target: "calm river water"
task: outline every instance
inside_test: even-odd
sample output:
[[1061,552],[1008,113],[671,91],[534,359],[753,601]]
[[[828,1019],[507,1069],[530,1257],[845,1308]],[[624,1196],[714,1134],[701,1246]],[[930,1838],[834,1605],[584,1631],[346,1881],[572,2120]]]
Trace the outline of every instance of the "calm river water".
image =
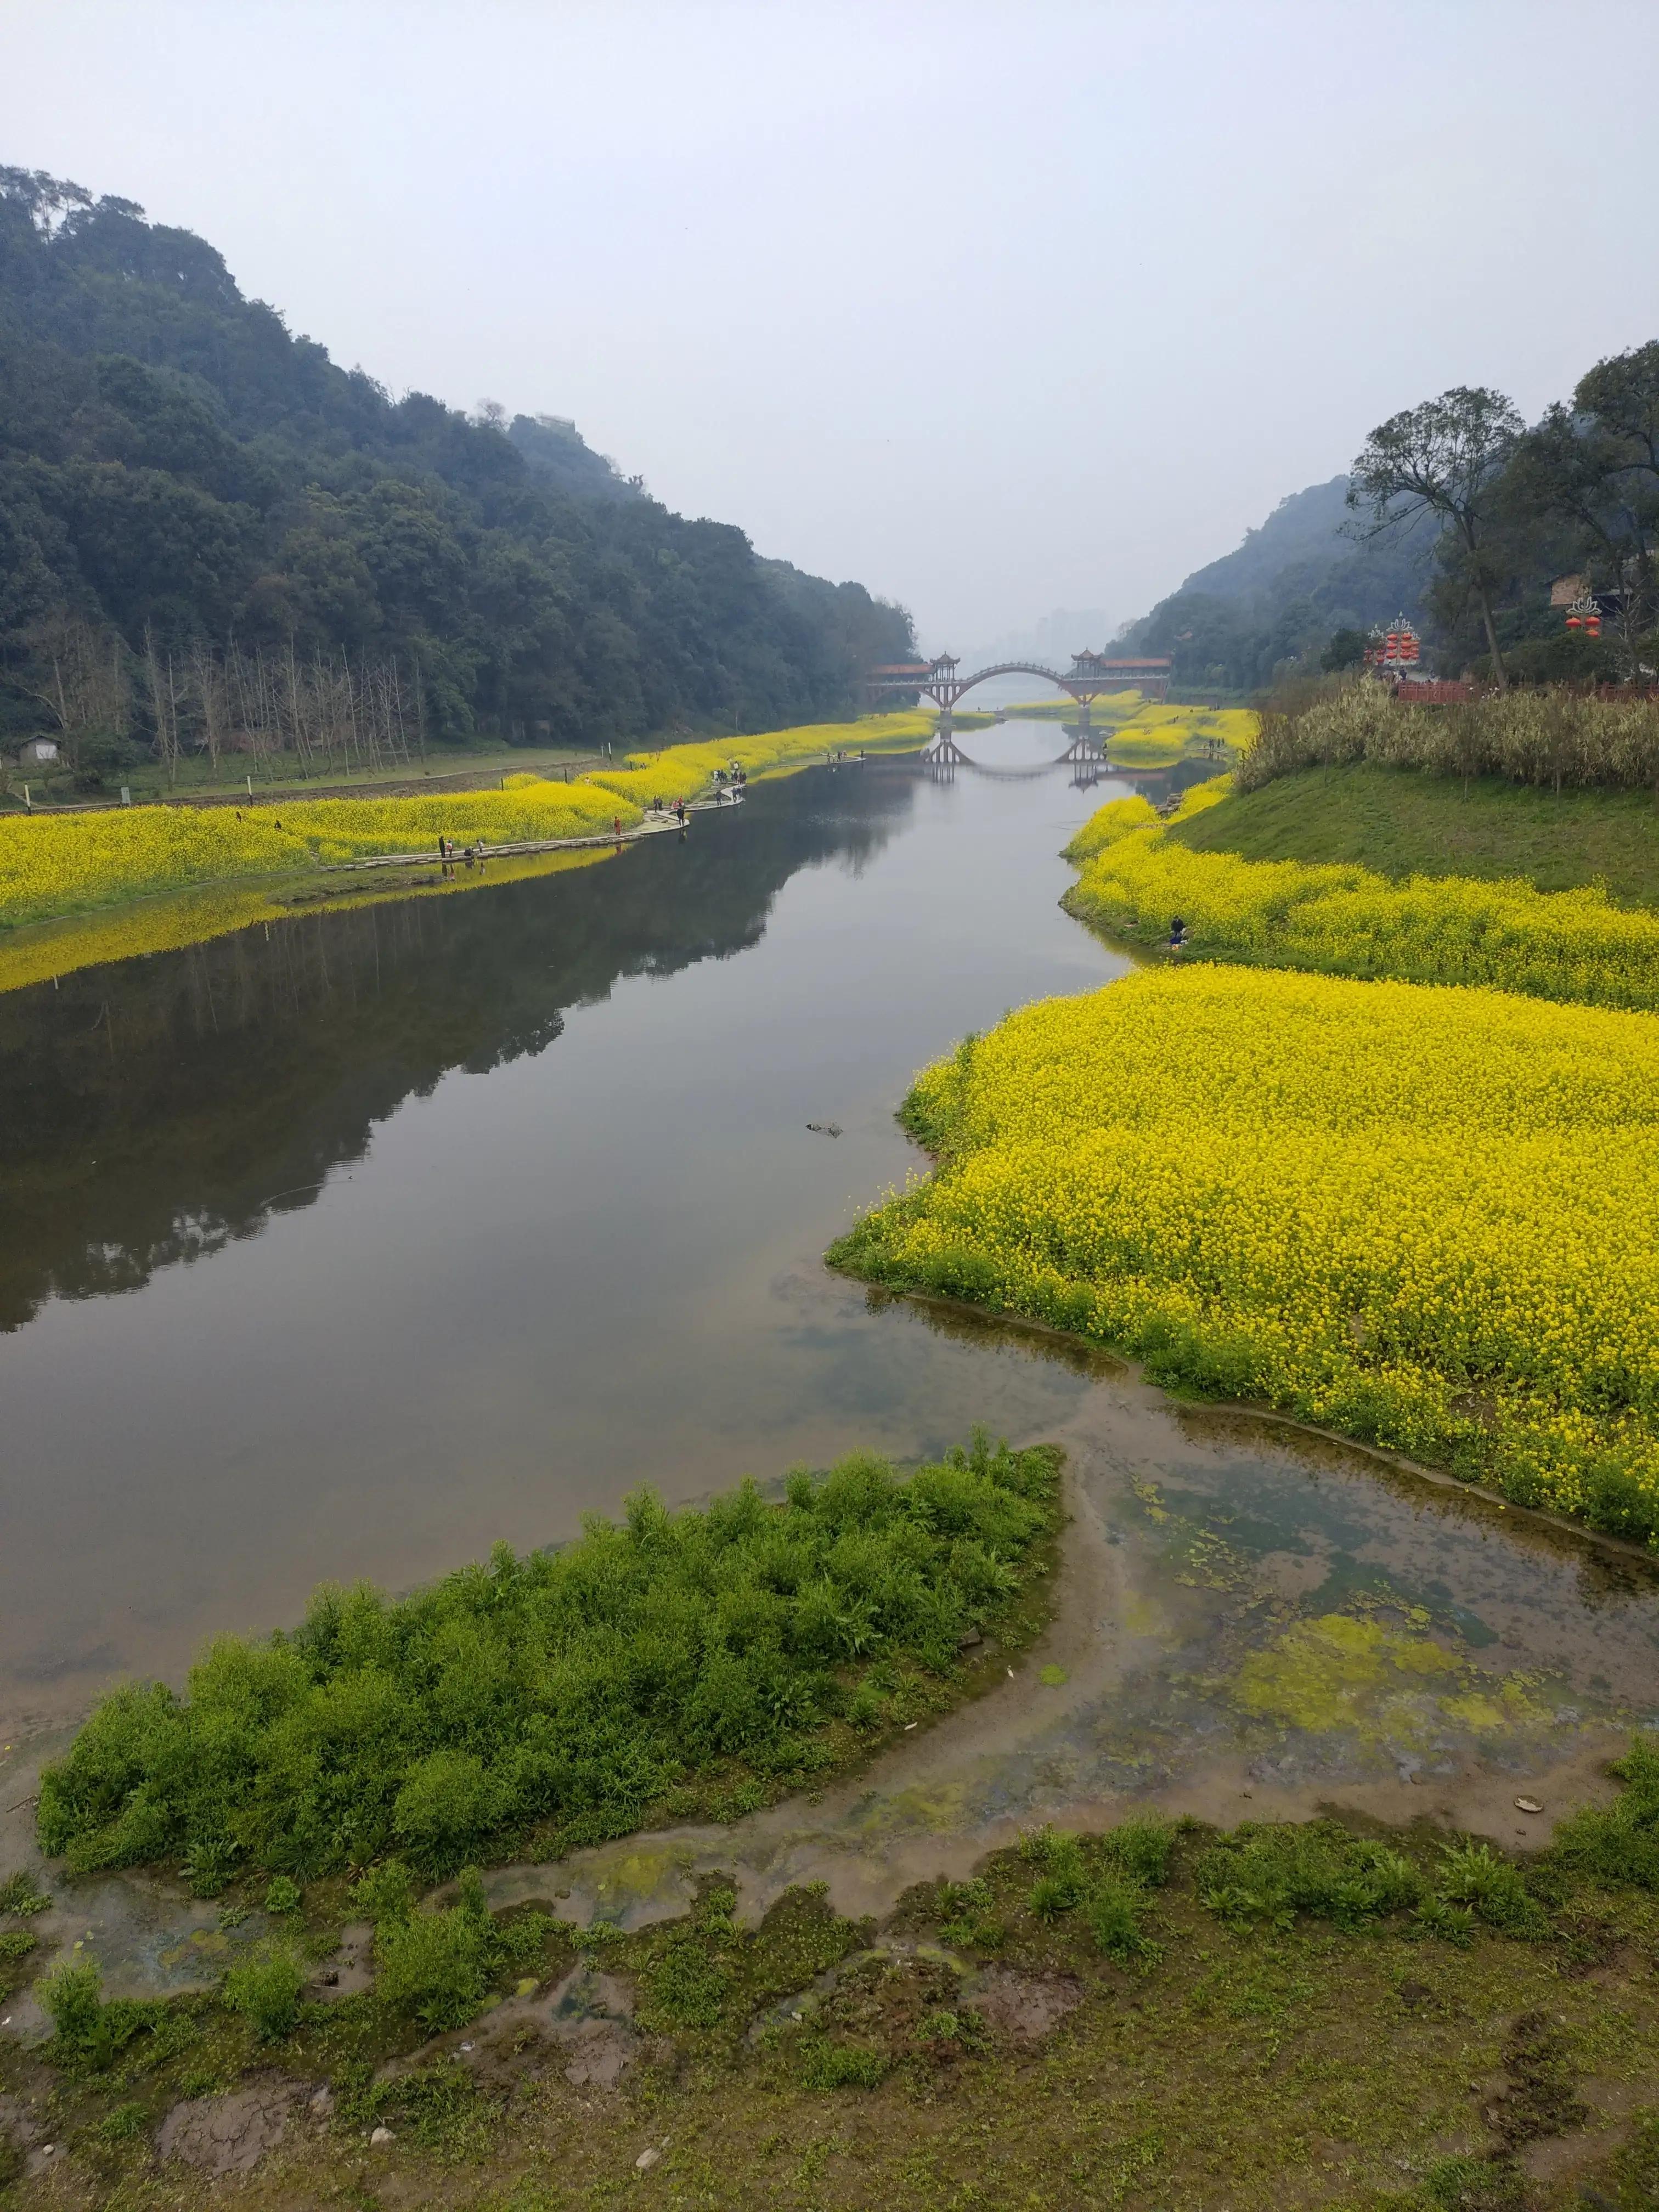
[[1498,1777],[1604,1756],[1608,1729],[1659,1718],[1659,1602],[1645,1570],[1239,1417],[1181,1411],[1111,1366],[1039,1341],[878,1303],[823,1270],[819,1255],[858,1207],[921,1166],[892,1117],[912,1071],[1018,1003],[1109,982],[1127,963],[1059,910],[1067,835],[1122,783],[1077,787],[1055,724],[1018,723],[966,738],[988,774],[884,759],[758,785],[744,806],[561,876],[293,921],[0,999],[0,1725],[40,1741],[122,1673],[180,1674],[204,1636],[291,1620],[319,1578],[366,1577],[401,1588],[488,1550],[559,1540],[642,1482],[678,1500],[867,1444],[907,1458],[938,1450],[981,1421],[1016,1438],[1060,1436],[1072,1453],[1079,1536],[1063,1689],[941,1735],[917,1832],[978,1834],[1000,1811],[1168,1779],[1194,1746],[1245,1761],[1263,1788]]

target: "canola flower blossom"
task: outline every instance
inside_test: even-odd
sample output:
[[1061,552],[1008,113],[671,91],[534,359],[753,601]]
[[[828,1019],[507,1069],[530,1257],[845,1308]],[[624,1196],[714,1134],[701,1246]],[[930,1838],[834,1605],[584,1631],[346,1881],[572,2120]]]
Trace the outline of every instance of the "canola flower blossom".
[[653,796],[692,798],[733,760],[754,774],[811,760],[830,750],[921,742],[932,727],[932,716],[908,713],[854,724],[820,725],[629,755],[616,769],[592,772],[568,783],[533,775],[510,775],[501,790],[415,796],[284,800],[244,808],[157,805],[0,818],[0,927],[73,914],[156,893],[236,878],[293,873],[385,854],[433,852],[439,836],[493,846],[605,836],[617,819],[635,827]]
[[1544,893],[1525,882],[1416,877],[1400,883],[1356,865],[1247,860],[1231,854],[1193,851],[1168,833],[1183,817],[1227,796],[1231,780],[1222,777],[1187,793],[1179,813],[1166,824],[1143,799],[1116,800],[1097,811],[1066,849],[1082,872],[1063,903],[1080,919],[1130,938],[1160,939],[1176,913],[1183,917],[1200,957],[1365,976],[1482,986],[1528,995],[1630,1008],[1659,1009],[1659,915],[1613,906],[1600,887]]
[[905,1106],[907,1123],[940,1156],[935,1174],[866,1215],[830,1255],[836,1263],[877,1283],[960,1297],[1060,1326],[1141,1356],[1153,1378],[1278,1407],[1659,1548],[1659,1027],[1646,1016],[1476,992],[1197,965],[1145,971],[1086,996],[1034,1004],[920,1076]]
[[244,809],[150,806],[0,821],[0,919],[11,924],[61,915],[155,892],[234,878],[302,872],[325,864],[396,852],[433,853],[441,833],[465,844],[481,840],[494,844],[602,835],[618,811],[611,796],[588,785],[537,781],[526,788],[426,797],[296,801]]
[[493,860],[487,870],[397,881],[347,878],[346,887],[327,896],[307,890],[301,904],[291,898],[285,885],[269,882],[218,884],[175,895],[136,901],[110,914],[97,913],[0,934],[0,994],[61,978],[83,969],[192,946],[258,926],[294,927],[299,918],[400,901],[449,896],[608,861],[615,849],[608,844]]

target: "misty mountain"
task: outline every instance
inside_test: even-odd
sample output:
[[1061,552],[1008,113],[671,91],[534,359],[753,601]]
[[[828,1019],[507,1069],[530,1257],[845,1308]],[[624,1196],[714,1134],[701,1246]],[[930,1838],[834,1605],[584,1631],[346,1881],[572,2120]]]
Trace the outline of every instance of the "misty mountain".
[[1248,531],[1240,546],[1190,574],[1179,588],[1123,633],[1124,650],[1171,654],[1178,684],[1244,690],[1266,684],[1288,663],[1317,664],[1318,655],[1336,631],[1386,624],[1399,612],[1421,623],[1438,526],[1430,515],[1402,527],[1385,540],[1365,544],[1347,533],[1356,518],[1346,503],[1349,478],[1345,473],[1285,498],[1261,526]]
[[970,669],[1010,660],[1030,660],[1062,670],[1068,667],[1074,654],[1081,649],[1103,650],[1114,634],[1115,619],[1102,610],[1057,610],[1018,629],[1012,630],[987,643],[963,647],[958,653],[964,668]]

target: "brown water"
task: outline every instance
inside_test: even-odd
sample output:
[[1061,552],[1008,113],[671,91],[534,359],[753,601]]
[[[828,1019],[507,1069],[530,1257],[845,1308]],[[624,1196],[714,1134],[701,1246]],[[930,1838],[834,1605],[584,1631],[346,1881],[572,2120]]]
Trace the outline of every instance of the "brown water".
[[[1115,1366],[1047,1337],[878,1299],[824,1272],[818,1255],[858,1206],[921,1165],[891,1119],[912,1069],[1021,1001],[1106,982],[1127,963],[1059,911],[1066,836],[1116,785],[1077,788],[1071,773],[934,775],[892,760],[760,785],[744,806],[596,868],[442,900],[310,918],[0,999],[0,1867],[23,1850],[33,1770],[98,1689],[126,1671],[179,1676],[204,1635],[290,1620],[318,1578],[364,1575],[400,1588],[488,1549],[557,1540],[644,1481],[676,1500],[866,1444],[913,1458],[965,1435],[971,1424],[1068,1445],[1073,1511],[1059,1616],[1048,1645],[985,1700],[897,1746],[858,1781],[742,1823],[583,1855],[564,1875],[571,1912],[671,1910],[699,1866],[738,1862],[753,1901],[817,1875],[865,1909],[1036,1816],[1101,1820],[1136,1798],[1227,1816],[1339,1801],[1392,1818],[1419,1811],[1514,1838],[1522,1782],[1558,1809],[1583,1793],[1622,1731],[1659,1723],[1659,1592],[1645,1565],[1253,1419],[1178,1408]],[[184,1919],[140,1882],[82,1885],[71,1911],[136,1987],[198,1972]],[[1041,723],[972,735],[973,749],[1008,771],[1039,765],[1062,740]],[[546,1872],[498,1876],[505,1893],[547,1893]]]

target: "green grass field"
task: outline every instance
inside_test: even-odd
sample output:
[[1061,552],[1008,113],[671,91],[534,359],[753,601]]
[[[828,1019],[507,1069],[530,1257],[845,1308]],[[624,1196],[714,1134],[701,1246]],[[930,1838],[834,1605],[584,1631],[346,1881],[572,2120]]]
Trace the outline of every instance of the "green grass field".
[[1579,790],[1559,795],[1492,778],[1460,781],[1368,764],[1307,769],[1227,800],[1172,828],[1170,839],[1195,851],[1231,853],[1249,860],[1357,864],[1395,878],[1421,875],[1526,879],[1542,891],[1563,890],[1603,880],[1611,899],[1629,905],[1659,906],[1659,801],[1645,792]]

